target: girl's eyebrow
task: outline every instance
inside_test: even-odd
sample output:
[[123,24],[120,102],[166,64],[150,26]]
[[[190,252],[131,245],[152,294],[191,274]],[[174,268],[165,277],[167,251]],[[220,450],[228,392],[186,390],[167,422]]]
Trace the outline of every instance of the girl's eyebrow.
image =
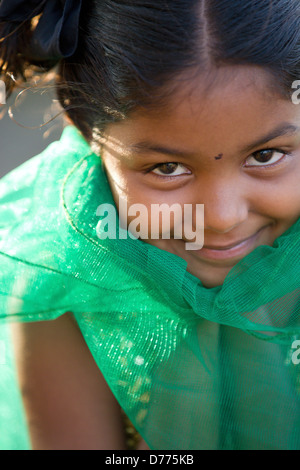
[[[246,146],[240,149],[240,153],[246,153],[250,151],[255,148],[265,144],[279,137],[284,136],[293,136],[300,132],[300,127],[297,126],[291,123],[282,123],[274,129],[270,131],[265,135],[250,143]],[[195,154],[190,152],[173,148],[169,148],[155,143],[150,141],[140,141],[139,143],[133,144],[128,147],[129,151],[137,154],[143,152],[143,153],[152,152],[174,156],[182,158],[195,156]]]
[[248,152],[255,148],[265,144],[279,137],[284,136],[293,136],[297,134],[300,130],[300,127],[297,126],[291,123],[280,123],[276,128],[272,130],[267,134],[261,137],[255,141],[240,149],[241,152]]
[[182,158],[192,156],[191,152],[186,152],[183,150],[174,149],[162,146],[154,143],[150,141],[142,141],[135,144],[129,146],[129,148],[130,152],[137,153],[152,152],[169,155],[170,156],[177,156]]

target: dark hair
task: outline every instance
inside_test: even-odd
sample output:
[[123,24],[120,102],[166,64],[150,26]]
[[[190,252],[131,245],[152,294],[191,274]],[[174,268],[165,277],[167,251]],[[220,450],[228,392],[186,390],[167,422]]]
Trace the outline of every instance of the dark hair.
[[[81,13],[78,48],[74,56],[58,61],[56,87],[59,100],[66,113],[90,143],[94,140],[93,129],[103,130],[107,124],[123,119],[133,110],[141,106],[162,106],[176,85],[177,81],[185,72],[195,70],[200,74],[227,65],[257,65],[269,71],[279,92],[286,98],[290,97],[292,82],[300,77],[300,0],[85,0]],[[0,25],[0,37],[5,38],[0,44],[0,72],[10,72],[17,77],[23,77],[30,64],[23,53],[32,33],[32,21],[25,21],[13,35],[12,25]],[[46,71],[56,64],[50,63],[36,64]],[[14,86],[8,77],[4,76],[9,94]]]

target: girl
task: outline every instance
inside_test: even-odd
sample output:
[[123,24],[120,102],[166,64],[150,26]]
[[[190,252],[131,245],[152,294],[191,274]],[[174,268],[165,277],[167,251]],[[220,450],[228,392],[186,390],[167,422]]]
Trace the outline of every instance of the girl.
[[[300,389],[298,357],[300,275],[300,109],[293,101],[293,86],[300,74],[300,10],[298,0],[166,0],[14,1],[3,0],[0,4],[1,32],[1,68],[9,96],[14,84],[13,78],[24,77],[32,65],[48,70],[57,65],[56,90],[69,124],[59,140],[1,180],[0,245],[1,280],[0,315],[12,323],[19,382],[23,397],[31,449],[126,449],[123,414],[131,420],[141,439],[129,444],[138,449],[300,449]],[[204,209],[204,225],[194,211],[181,221],[170,215],[170,231],[163,229],[168,207]],[[194,232],[203,229],[204,243],[187,250],[187,244],[193,241],[185,229],[188,220]],[[164,203],[157,233],[153,234],[154,218],[152,208]],[[125,200],[128,210],[121,218]],[[181,237],[174,229],[183,228]]]

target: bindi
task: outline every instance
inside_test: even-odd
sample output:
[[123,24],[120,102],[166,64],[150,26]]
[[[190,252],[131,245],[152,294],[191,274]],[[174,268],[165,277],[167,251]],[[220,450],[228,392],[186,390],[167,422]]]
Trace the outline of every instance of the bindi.
[[217,160],[218,160],[222,159],[223,155],[224,154],[218,154],[220,155],[213,157]]

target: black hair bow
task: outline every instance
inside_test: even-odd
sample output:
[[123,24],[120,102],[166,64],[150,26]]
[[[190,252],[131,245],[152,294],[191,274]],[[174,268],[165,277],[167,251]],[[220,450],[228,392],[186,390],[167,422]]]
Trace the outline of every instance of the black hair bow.
[[0,3],[0,22],[5,21],[19,24],[36,16],[42,13],[38,23],[33,34],[31,43],[28,49],[28,54],[32,60],[55,60],[73,55],[77,49],[79,22],[82,0],[2,0]]

